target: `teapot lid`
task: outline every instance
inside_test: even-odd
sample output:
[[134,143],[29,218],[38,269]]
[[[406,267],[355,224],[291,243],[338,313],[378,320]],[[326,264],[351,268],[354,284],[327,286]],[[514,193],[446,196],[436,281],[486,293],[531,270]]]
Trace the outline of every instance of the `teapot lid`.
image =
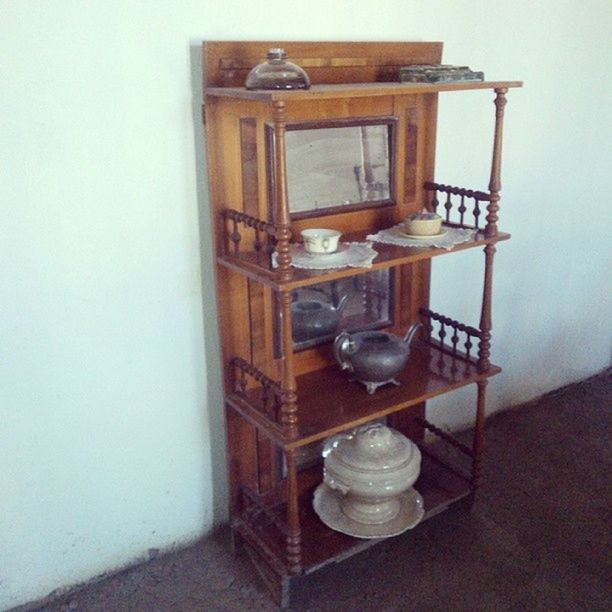
[[420,462],[421,455],[418,446],[398,431],[379,423],[372,423],[356,429],[352,434],[339,436],[330,440],[324,451],[326,458],[333,454],[333,459],[342,463],[353,469],[368,471],[391,471],[413,462]]

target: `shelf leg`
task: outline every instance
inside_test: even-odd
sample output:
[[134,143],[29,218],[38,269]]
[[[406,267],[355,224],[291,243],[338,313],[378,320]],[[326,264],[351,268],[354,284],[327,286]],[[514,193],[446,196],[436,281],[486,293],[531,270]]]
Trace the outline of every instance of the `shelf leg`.
[[285,107],[285,101],[277,101],[273,102],[274,114],[273,118],[274,124],[275,158],[275,185],[276,207],[275,216],[277,261],[280,280],[290,280],[292,276],[290,248],[289,244],[292,234],[290,224],[291,224],[288,205],[286,169],[285,134],[286,130]]
[[299,515],[297,475],[294,450],[286,450],[287,474],[287,531],[286,544],[287,558],[289,569],[292,574],[301,574],[301,532]]
[[496,96],[494,103],[496,108],[494,141],[490,180],[489,186],[490,198],[489,204],[487,207],[488,214],[486,218],[485,237],[491,237],[497,235],[498,230],[497,225],[501,185],[500,173],[501,171],[501,161],[503,128],[504,108],[507,102],[506,98],[507,88],[495,88]]
[[477,408],[472,449],[473,450],[471,487],[474,490],[480,486],[482,477],[482,457],[484,441],[485,410],[486,400],[486,388],[489,381],[485,379],[477,383],[478,390],[477,403]]
[[293,346],[291,312],[291,302],[292,298],[290,292],[283,292],[280,296],[281,319],[282,331],[282,343],[283,353],[282,362],[281,423],[285,432],[289,437],[293,438],[297,437],[298,431],[297,402],[297,388],[293,366]]
[[490,352],[491,340],[492,318],[492,294],[493,272],[493,262],[496,249],[493,244],[489,244],[484,248],[485,258],[485,269],[483,295],[480,323],[480,330],[481,334],[480,339],[478,359],[478,368],[480,372],[486,372],[490,366]]

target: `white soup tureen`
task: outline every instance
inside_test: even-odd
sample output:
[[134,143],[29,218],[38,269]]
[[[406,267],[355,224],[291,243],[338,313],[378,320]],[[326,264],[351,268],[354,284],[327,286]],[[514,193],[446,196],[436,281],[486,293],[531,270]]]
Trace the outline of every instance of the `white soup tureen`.
[[[340,495],[339,505],[342,512],[349,519],[363,525],[384,525],[394,520],[400,513],[402,503],[406,503],[406,496],[401,496],[410,489],[419,476],[421,462],[421,454],[417,446],[401,433],[380,423],[374,423],[359,428],[352,433],[333,437],[326,443],[324,451],[324,484]],[[422,499],[419,508],[420,512],[419,521],[422,516]]]

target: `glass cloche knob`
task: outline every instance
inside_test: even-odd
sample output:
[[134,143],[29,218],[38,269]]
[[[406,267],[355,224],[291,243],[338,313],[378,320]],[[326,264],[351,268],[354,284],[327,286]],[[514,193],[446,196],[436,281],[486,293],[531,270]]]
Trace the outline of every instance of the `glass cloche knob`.
[[286,52],[281,48],[270,48],[267,54],[267,59],[253,68],[248,74],[245,85],[247,89],[283,90],[300,89],[310,89],[310,79],[304,70],[296,64],[286,61]]

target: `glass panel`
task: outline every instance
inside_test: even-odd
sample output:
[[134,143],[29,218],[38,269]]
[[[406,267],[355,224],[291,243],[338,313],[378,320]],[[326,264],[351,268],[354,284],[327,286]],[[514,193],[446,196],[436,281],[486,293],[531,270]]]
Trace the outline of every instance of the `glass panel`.
[[302,213],[366,203],[388,202],[391,197],[390,146],[390,125],[384,124],[288,130],[286,134],[286,153],[289,209],[291,213]]
[[[394,157],[396,116],[388,116],[355,120],[345,120],[333,119],[321,122],[287,123],[285,139],[288,203],[290,215],[295,218],[337,213],[346,210],[392,204],[394,200]],[[275,195],[275,146],[273,125],[265,125],[268,172],[269,204],[273,219],[276,212]]]
[[391,324],[392,301],[391,272],[385,269],[338,280],[326,282],[293,291],[292,316],[292,323],[294,350],[300,350],[333,340],[337,334],[344,330],[350,331],[383,327]]

